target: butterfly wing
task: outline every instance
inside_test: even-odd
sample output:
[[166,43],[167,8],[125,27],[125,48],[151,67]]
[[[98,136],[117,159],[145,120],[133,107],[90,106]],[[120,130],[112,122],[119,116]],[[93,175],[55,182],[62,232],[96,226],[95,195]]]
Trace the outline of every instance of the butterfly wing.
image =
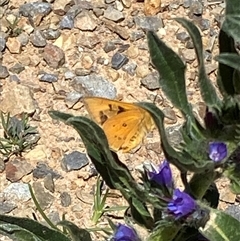
[[115,151],[121,150],[124,152],[128,152],[140,144],[145,135],[150,131],[151,131],[154,126],[153,120],[148,112],[143,109],[139,107],[139,108],[123,112],[109,119],[103,124],[103,128],[108,140],[110,147]]
[[87,110],[90,115],[98,124],[103,125],[106,121],[112,117],[129,110],[135,109],[139,108],[135,105],[130,103],[126,103],[105,98],[97,97],[85,97],[83,100]]

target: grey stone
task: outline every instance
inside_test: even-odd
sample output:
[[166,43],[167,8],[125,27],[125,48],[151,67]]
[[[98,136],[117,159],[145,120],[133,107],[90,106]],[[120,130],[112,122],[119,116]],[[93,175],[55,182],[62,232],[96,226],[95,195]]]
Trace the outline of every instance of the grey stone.
[[61,165],[63,169],[64,170],[68,172],[74,170],[79,170],[85,166],[89,163],[89,161],[85,153],[77,152],[79,151],[73,151],[72,153],[65,155],[64,156],[61,163],[63,165]]
[[188,14],[192,15],[201,16],[203,13],[203,5],[201,1],[199,0],[195,0],[191,2],[190,7],[190,13]]
[[73,92],[68,93],[64,101],[65,101],[66,104],[68,108],[72,108],[81,98],[84,95],[80,93],[75,91],[71,91]]
[[71,79],[75,77],[75,75],[71,70],[67,70],[64,74],[65,80],[67,80]]
[[210,28],[210,23],[209,19],[201,19],[198,23],[199,26],[202,31],[207,30]]
[[163,22],[161,18],[154,16],[146,16],[148,17],[142,16],[137,16],[133,18],[137,26],[145,30],[152,31],[158,31],[160,27],[161,29],[163,26]]
[[0,158],[0,173],[2,173],[5,169],[5,163],[3,158]]
[[110,52],[116,49],[116,47],[114,43],[110,41],[107,41],[104,46],[103,49],[106,53]]
[[8,70],[6,66],[2,66],[0,63],[0,79],[4,79],[8,77],[9,75],[9,74]]
[[74,27],[84,31],[92,31],[96,29],[97,25],[96,19],[95,19],[94,15],[86,10],[85,10],[76,16],[74,23]]
[[45,16],[49,14],[51,12],[52,8],[51,9],[51,4],[46,2],[35,2],[31,3],[28,3],[21,5],[19,9],[19,13],[26,17],[33,17],[37,15],[41,15]]
[[19,63],[16,63],[15,65],[9,68],[9,72],[10,71],[13,73],[18,74],[25,70],[25,67]]
[[20,42],[22,46],[26,46],[28,44],[29,40],[29,36],[26,32],[22,32],[21,34],[17,36],[18,41]]
[[13,202],[4,200],[5,201],[0,201],[0,214],[5,214],[9,213],[16,208],[17,208],[17,204]]
[[49,28],[50,29],[47,29],[42,32],[44,37],[45,37],[45,39],[49,40],[53,40],[57,39],[60,35],[61,33],[59,29],[55,29],[57,30],[53,29]]
[[131,76],[134,76],[135,75],[135,71],[137,67],[137,64],[135,63],[128,63],[122,67],[122,70],[126,72]]
[[0,36],[0,52],[1,52],[5,49],[6,45],[6,41],[4,37],[2,36]]
[[179,124],[175,125],[174,125],[166,127],[165,131],[166,131],[167,138],[169,142],[172,147],[177,149],[182,147],[180,146],[182,145],[180,145],[183,139],[182,136],[181,132],[180,128],[181,130],[181,125]]
[[55,187],[52,174],[49,173],[45,176],[44,181],[44,187],[49,191],[53,193],[54,193]]
[[74,28],[74,18],[70,15],[67,15],[63,16],[59,24],[61,29],[70,29]]
[[50,83],[57,82],[58,80],[58,75],[48,73],[44,73],[44,74],[39,75],[39,80],[42,82],[46,82]]
[[98,35],[94,33],[92,33],[88,35],[87,36],[84,32],[83,34],[80,34],[78,40],[77,39],[77,44],[83,47],[88,47],[86,48],[92,49],[99,43],[102,41]]
[[95,74],[92,74],[88,76],[78,76],[73,79],[72,85],[74,89],[80,93],[87,95],[90,95],[112,99],[116,98],[116,92],[117,94],[116,88],[113,84],[102,77]]
[[47,164],[43,162],[39,162],[36,167],[33,171],[33,177],[38,179],[46,177],[49,174],[51,174],[52,177],[56,179],[61,178],[61,175],[56,172],[47,166]]
[[9,80],[15,82],[20,83],[21,82],[17,75],[10,75]]
[[117,52],[117,53],[114,54],[111,60],[111,64],[112,68],[117,70],[119,69],[126,64],[127,64],[127,63],[129,60],[127,56],[123,54]]
[[91,72],[91,68],[90,70],[82,68],[76,68],[75,71],[75,75],[80,76],[85,76],[90,75],[92,71]]
[[44,210],[50,207],[52,204],[54,200],[54,196],[50,194],[51,193],[45,191],[43,185],[39,182],[34,182],[33,185],[34,193],[36,197],[41,208]]
[[25,202],[31,199],[31,195],[29,189],[28,184],[22,183],[11,183],[10,185],[6,187],[3,191],[4,197],[5,195],[5,200],[10,200],[16,202],[16,203],[21,202]]
[[64,193],[61,193],[60,197],[61,201],[61,205],[64,207],[67,207],[71,205],[71,196],[66,192],[62,192]]
[[124,20],[125,16],[124,18],[124,14],[111,6],[110,6],[104,11],[104,15],[103,15],[105,18],[115,22],[119,22],[123,20]]
[[155,71],[149,74],[145,77],[142,79],[141,80],[141,84],[147,88],[147,89],[151,90],[155,90],[160,88],[159,77],[159,75],[157,71]]
[[145,38],[145,34],[142,30],[139,30],[131,32],[130,39],[132,41],[136,41],[140,39]]
[[36,29],[32,35],[31,33],[30,39],[31,43],[36,47],[42,47],[46,46],[47,42],[42,32],[43,31],[37,30]]
[[3,6],[8,4],[10,0],[0,0],[0,6]]
[[104,0],[105,3],[108,4],[114,3],[116,0]]
[[130,46],[130,44],[121,44],[118,49],[118,52],[121,53],[127,50]]
[[190,37],[188,33],[184,31],[185,32],[180,32],[176,34],[176,38],[182,42],[183,43],[184,43],[190,40]]

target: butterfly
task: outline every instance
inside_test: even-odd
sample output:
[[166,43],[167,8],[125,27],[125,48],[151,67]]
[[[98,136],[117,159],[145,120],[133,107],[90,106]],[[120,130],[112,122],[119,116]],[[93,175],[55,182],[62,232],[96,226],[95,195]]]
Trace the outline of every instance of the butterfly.
[[141,143],[145,135],[153,129],[155,125],[153,120],[150,114],[144,109],[137,105],[133,103],[128,103],[109,99],[100,97],[85,97],[83,100],[86,108],[92,119],[102,127],[108,140],[109,145],[112,150],[115,151],[129,152],[136,147]]

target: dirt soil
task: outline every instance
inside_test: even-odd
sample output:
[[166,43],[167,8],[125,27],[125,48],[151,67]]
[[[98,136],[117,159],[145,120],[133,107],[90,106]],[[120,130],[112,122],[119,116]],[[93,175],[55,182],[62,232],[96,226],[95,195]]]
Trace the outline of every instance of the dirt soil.
[[[52,109],[76,115],[87,115],[86,111],[81,100],[69,104],[66,96],[74,92],[72,81],[77,72],[96,73],[110,82],[117,90],[115,98],[128,102],[146,101],[155,102],[158,107],[165,110],[170,115],[171,119],[167,120],[166,126],[176,126],[184,121],[180,114],[164,96],[160,88],[151,89],[151,83],[143,86],[142,79],[154,71],[147,49],[146,35],[139,39],[134,41],[129,37],[132,33],[142,29],[134,23],[133,18],[137,16],[146,17],[143,1],[117,0],[108,1],[98,0],[88,1],[95,7],[83,10],[94,17],[90,20],[82,20],[80,25],[89,24],[88,29],[84,30],[77,26],[70,29],[59,29],[60,36],[52,40],[47,38],[46,42],[57,45],[63,50],[65,57],[65,64],[59,63],[54,67],[44,59],[45,46],[38,46],[32,39],[33,29],[43,31],[49,28],[57,29],[58,23],[66,13],[66,6],[71,2],[59,0],[49,1],[53,10],[45,16],[36,15],[33,19],[34,27],[28,22],[28,18],[19,15],[19,9],[26,1],[11,0],[0,12],[0,32],[6,34],[6,47],[0,54],[0,65],[5,66],[10,74],[1,80],[0,107],[2,111],[10,111],[12,115],[21,115],[22,108],[31,113],[30,124],[37,127],[40,137],[39,141],[33,149],[23,153],[21,158],[13,156],[6,162],[2,162],[3,168],[0,174],[0,202],[4,203],[4,191],[12,182],[21,183],[30,183],[38,193],[42,191],[44,196],[50,194],[44,212],[55,221],[65,213],[66,219],[83,228],[91,228],[96,227],[91,220],[93,203],[93,194],[95,189],[97,177],[92,175],[92,168],[90,164],[79,170],[65,171],[61,164],[64,156],[75,151],[86,153],[84,146],[75,130],[60,122],[52,120],[48,113]],[[206,59],[210,79],[216,80],[216,64],[212,58],[218,53],[217,33],[219,33],[219,24],[217,20],[224,10],[224,4],[220,1],[202,1],[202,13],[200,7],[191,8],[187,5],[187,1],[175,0],[161,0],[161,10],[152,16],[161,19],[163,25],[158,28],[157,34],[169,46],[179,54],[187,64],[186,83],[189,100],[197,106],[201,106],[201,99],[197,82],[197,62],[193,49],[187,47],[188,41],[177,39],[177,33],[186,32],[173,18],[178,17],[184,17],[198,23],[199,29],[203,29],[203,20],[209,20],[209,26],[201,32],[204,48],[209,55]],[[160,146],[158,131],[154,130],[145,138],[144,142],[136,152],[127,154],[119,153],[119,157],[129,168],[135,177],[139,175],[136,169],[143,161],[149,161],[158,164],[164,159]],[[16,207],[7,214],[17,216],[33,218],[33,212],[39,221],[43,219],[35,207],[32,199],[24,200],[17,202]],[[26,45],[19,46],[18,34],[9,36],[7,18],[11,19],[12,15],[19,17],[21,25],[28,41]],[[135,63],[137,67],[133,70],[133,74],[122,69],[115,69],[111,67],[112,56],[118,51],[126,55],[130,63]],[[220,209],[224,209],[230,204],[235,203],[235,196],[229,192],[227,181],[222,181],[218,184],[221,195]],[[39,163],[44,163],[62,177],[52,179],[33,177],[33,171]],[[110,5],[124,15],[123,19],[116,21],[107,20],[113,24],[114,28],[108,27],[106,19],[101,11],[105,12]],[[87,36],[91,35],[99,38],[99,42],[90,48],[77,43],[83,34]],[[112,192],[112,197],[107,200],[107,206],[126,205],[119,193]],[[57,76],[57,81],[49,82],[39,80],[42,73],[51,73]],[[104,51],[104,46],[111,41],[115,43],[116,49],[109,52]],[[174,168],[174,176],[176,184],[179,188],[183,187],[180,180],[178,171]],[[107,224],[106,217],[102,217],[97,226],[104,228]],[[104,240],[99,232],[92,235],[95,240]],[[63,206],[64,194],[71,199],[69,204]],[[25,68],[20,71],[11,68],[18,63]],[[116,27],[120,27],[122,32],[120,37],[116,32]],[[66,78],[66,72],[72,72],[74,77]],[[114,212],[115,217],[120,217],[122,213]],[[22,103],[26,103],[24,107],[15,108]],[[130,34],[127,39],[122,38],[126,33]],[[91,29],[91,24],[96,24],[96,28]],[[112,220],[117,223],[123,221],[118,219]],[[9,239],[0,236],[1,241]],[[49,182],[54,186],[49,188]]]

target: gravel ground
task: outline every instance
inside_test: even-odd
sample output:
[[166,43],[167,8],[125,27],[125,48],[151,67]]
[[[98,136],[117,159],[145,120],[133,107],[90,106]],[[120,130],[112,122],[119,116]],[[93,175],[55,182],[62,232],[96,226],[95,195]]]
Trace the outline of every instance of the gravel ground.
[[[131,102],[142,101],[155,102],[169,118],[166,122],[169,136],[173,143],[178,141],[178,127],[183,121],[180,114],[164,96],[159,86],[157,74],[150,62],[146,39],[146,30],[152,30],[179,54],[187,65],[186,82],[189,99],[194,106],[197,115],[202,116],[204,108],[199,92],[197,81],[197,60],[188,33],[172,18],[179,17],[186,17],[198,25],[202,35],[207,72],[210,78],[215,82],[217,63],[212,59],[218,52],[217,37],[225,6],[222,0],[177,0],[173,1],[167,0],[134,1],[128,0],[103,0],[81,1],[56,0],[42,2],[7,0],[0,0],[0,110],[17,117],[24,112],[30,116],[30,124],[37,127],[40,139],[33,149],[23,153],[22,157],[13,156],[7,161],[0,159],[0,212],[16,216],[31,217],[33,212],[42,221],[31,199],[26,184],[31,183],[38,199],[46,214],[56,223],[65,212],[66,219],[73,222],[80,227],[95,227],[91,220],[94,188],[96,183],[96,173],[86,154],[84,146],[76,132],[71,128],[50,118],[48,111],[53,109],[78,115],[87,115],[81,100],[82,96],[99,96]],[[120,158],[136,176],[136,168],[144,161],[160,162],[164,158],[160,148],[158,132],[154,130],[145,139],[143,144],[135,153],[119,154]],[[222,180],[218,185],[221,192],[221,210],[235,203],[235,196],[229,191],[227,181]],[[109,206],[126,204],[116,193],[108,201]],[[177,185],[182,188],[178,173],[175,169],[174,174]],[[97,226],[104,227],[107,223],[104,216]],[[92,236],[97,240],[102,239],[101,235],[96,233]],[[0,237],[1,241],[8,239]],[[117,217],[122,213],[115,213]]]

